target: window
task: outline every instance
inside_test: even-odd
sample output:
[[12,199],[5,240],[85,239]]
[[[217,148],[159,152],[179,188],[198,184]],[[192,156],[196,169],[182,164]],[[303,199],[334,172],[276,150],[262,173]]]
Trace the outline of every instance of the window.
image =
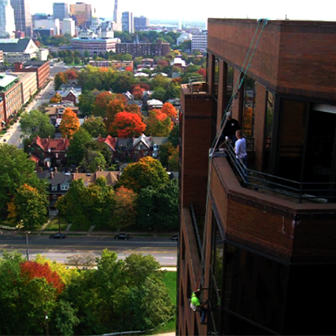
[[67,184],[62,184],[61,186],[61,190],[64,191],[69,189],[69,185]]
[[57,189],[57,185],[52,185],[51,191],[52,190],[53,191],[57,191],[58,187]]
[[246,137],[252,137],[253,135],[254,117],[254,108],[256,95],[255,86],[255,82],[252,78],[246,77],[245,80],[244,89],[243,94],[244,94],[243,98],[242,119],[242,130]]

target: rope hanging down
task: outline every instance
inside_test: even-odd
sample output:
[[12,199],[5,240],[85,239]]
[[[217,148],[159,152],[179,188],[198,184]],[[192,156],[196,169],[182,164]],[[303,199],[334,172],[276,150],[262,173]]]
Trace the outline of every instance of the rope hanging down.
[[267,19],[259,19],[258,24],[255,31],[249,47],[243,64],[240,71],[240,79],[238,79],[233,90],[228,104],[223,115],[220,129],[217,131],[216,136],[211,147],[210,156],[212,157],[216,150],[218,145],[219,139],[226,125],[227,119],[226,117],[228,112],[232,110],[234,104],[238,97],[238,94],[242,86],[248,70],[251,66],[252,61],[260,39],[263,31],[268,22]]
[[[255,31],[249,47],[242,67],[240,71],[241,78],[237,80],[228,104],[223,115],[220,129],[217,131],[216,136],[213,142],[210,150],[208,172],[207,192],[206,209],[206,214],[205,218],[208,218],[208,204],[210,189],[211,167],[210,163],[213,156],[216,151],[218,145],[219,139],[225,127],[227,120],[226,116],[228,112],[232,110],[234,104],[238,97],[238,94],[242,86],[248,70],[250,67],[256,50],[263,31],[268,22],[268,19],[259,19],[258,24]],[[202,261],[201,274],[200,279],[197,285],[198,287],[202,287],[204,283],[205,260],[204,259],[204,249],[202,252]]]

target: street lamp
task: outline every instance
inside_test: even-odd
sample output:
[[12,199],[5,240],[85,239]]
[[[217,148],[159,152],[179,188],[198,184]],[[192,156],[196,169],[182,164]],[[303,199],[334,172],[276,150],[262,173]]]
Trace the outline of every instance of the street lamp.
[[30,233],[30,231],[26,231],[26,251],[27,261],[29,261],[29,248],[28,237]]

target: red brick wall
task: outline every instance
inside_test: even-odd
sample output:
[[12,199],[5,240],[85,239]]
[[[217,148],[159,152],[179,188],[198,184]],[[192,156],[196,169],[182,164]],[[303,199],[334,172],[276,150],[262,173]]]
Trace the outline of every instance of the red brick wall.
[[189,207],[192,202],[197,214],[204,214],[205,208],[206,193],[207,187],[207,175],[209,159],[209,151],[213,139],[212,124],[216,120],[212,120],[213,100],[209,95],[200,94],[190,95],[182,95],[181,105],[183,112],[182,119],[183,117],[182,151],[184,155],[182,163],[181,178],[181,187],[183,191],[182,198],[182,207]]
[[[275,91],[292,94],[322,98],[336,99],[334,76],[336,72],[336,52],[335,48],[336,22],[311,22],[286,20],[284,21],[269,21],[263,32],[249,70],[248,75]],[[242,66],[258,22],[254,20],[226,19],[208,19],[208,48],[210,52],[240,69]]]

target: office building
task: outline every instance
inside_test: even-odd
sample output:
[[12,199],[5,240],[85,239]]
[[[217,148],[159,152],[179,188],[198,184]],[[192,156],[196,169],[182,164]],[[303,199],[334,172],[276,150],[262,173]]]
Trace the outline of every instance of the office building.
[[205,53],[207,49],[207,33],[205,32],[201,32],[203,33],[196,34],[192,34],[191,47],[191,51],[192,53],[196,51],[198,51],[202,53]]
[[90,57],[97,56],[100,54],[104,54],[111,51],[116,53],[116,47],[117,43],[121,43],[119,38],[88,38],[73,38],[70,43],[71,50],[75,51],[79,51],[82,55],[86,51],[90,53]]
[[[336,95],[334,75],[336,71],[336,51],[334,44],[336,37],[336,22],[243,20],[239,19],[208,19],[207,82],[182,84],[181,92],[180,137],[180,206],[181,222],[179,242],[178,283],[178,335],[318,335],[335,334],[334,312],[326,303],[326,298],[333,300],[336,295],[335,283],[336,243]],[[232,111],[233,118],[238,120],[247,144],[247,168],[237,159],[230,141],[219,140],[226,111]],[[192,291],[202,286],[202,300],[209,298],[206,324],[200,324],[200,316],[188,306]]]
[[116,53],[118,54],[122,54],[126,53],[130,54],[134,57],[141,56],[147,56],[145,55],[154,56],[163,56],[167,55],[170,51],[170,44],[168,43],[159,43],[155,44],[147,43],[118,43],[116,46]]
[[134,17],[134,30],[137,31],[141,30],[148,29],[149,25],[149,18],[142,16],[138,17]]
[[29,61],[25,62],[17,62],[14,64],[15,72],[23,73],[24,72],[32,72],[36,74],[37,86],[38,90],[39,89],[43,88],[47,81],[50,75],[50,62],[48,61]]
[[53,3],[53,18],[55,19],[59,19],[60,21],[66,18],[69,18],[69,11],[68,4],[63,2],[55,2],[57,3]]
[[13,7],[14,11],[15,22],[16,30],[19,31],[25,32],[25,36],[30,37],[32,36],[32,17],[30,11],[30,5],[29,0],[10,0],[11,6]]
[[134,26],[133,13],[129,12],[123,12],[122,15],[122,31],[127,32],[131,34],[134,33]]
[[60,20],[57,18],[51,18],[50,16],[50,18],[42,20],[34,20],[33,22],[34,32],[35,30],[36,29],[53,29],[54,33],[54,35],[60,35]]
[[78,2],[74,4],[70,4],[70,11],[71,17],[72,15],[75,20],[76,24],[76,26],[84,28],[90,27],[91,23],[92,15],[92,6],[91,4],[87,4],[83,2]]
[[73,19],[69,18],[64,18],[60,23],[60,27],[61,35],[69,34],[69,35],[73,36],[76,34],[75,27],[75,22]]
[[15,28],[14,11],[10,4],[10,0],[0,0],[0,38],[13,38],[14,36]]

